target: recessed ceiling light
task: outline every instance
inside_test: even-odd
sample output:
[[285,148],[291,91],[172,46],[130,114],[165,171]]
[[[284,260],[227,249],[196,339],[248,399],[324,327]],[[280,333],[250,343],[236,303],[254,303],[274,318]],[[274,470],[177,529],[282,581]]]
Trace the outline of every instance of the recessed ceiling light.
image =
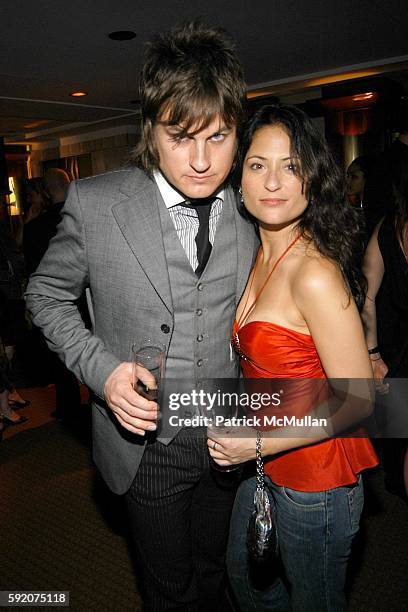
[[69,95],[72,97],[81,97],[89,95],[84,91],[73,91],[72,93],[71,91]]
[[108,34],[108,37],[113,40],[123,41],[124,40],[130,40],[136,37],[136,33],[133,31],[115,31]]

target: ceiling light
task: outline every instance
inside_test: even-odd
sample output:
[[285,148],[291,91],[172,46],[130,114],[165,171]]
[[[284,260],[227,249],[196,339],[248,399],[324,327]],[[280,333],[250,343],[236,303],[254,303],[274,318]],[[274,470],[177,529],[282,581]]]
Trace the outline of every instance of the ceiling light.
[[136,37],[136,33],[133,31],[115,31],[108,34],[108,37],[113,40],[123,41],[126,40],[130,40]]
[[360,94],[353,96],[353,101],[361,101],[368,100],[372,98],[373,98],[374,94],[373,92],[366,92],[368,93]]
[[319,100],[319,103],[322,107],[331,112],[352,111],[365,108],[366,109],[371,107],[378,102],[380,96],[378,92],[369,92],[367,93],[344,96],[340,96],[333,98],[323,98]]
[[72,97],[83,97],[88,95],[87,92],[83,91],[73,91],[72,93],[71,91],[69,95]]
[[24,128],[27,129],[34,129],[45,125],[49,123],[49,120],[47,119],[39,119],[41,120],[34,121],[23,125]]

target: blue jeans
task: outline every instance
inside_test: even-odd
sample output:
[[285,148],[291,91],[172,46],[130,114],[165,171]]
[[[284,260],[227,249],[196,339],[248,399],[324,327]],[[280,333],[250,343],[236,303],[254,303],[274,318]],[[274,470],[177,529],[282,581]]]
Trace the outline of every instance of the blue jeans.
[[[321,492],[302,492],[273,484],[270,479],[266,478],[268,495],[276,510],[276,518],[279,541],[280,557],[286,579],[282,580],[278,567],[280,562],[266,568],[249,565],[246,542],[248,519],[253,510],[253,497],[256,484],[255,477],[243,482],[238,490],[231,521],[227,561],[228,571],[232,587],[242,612],[256,611],[297,612],[342,612],[347,610],[344,589],[347,565],[354,536],[358,531],[363,502],[363,486],[361,477],[356,485],[341,487]],[[253,579],[266,569],[272,578],[266,587],[255,586]]]

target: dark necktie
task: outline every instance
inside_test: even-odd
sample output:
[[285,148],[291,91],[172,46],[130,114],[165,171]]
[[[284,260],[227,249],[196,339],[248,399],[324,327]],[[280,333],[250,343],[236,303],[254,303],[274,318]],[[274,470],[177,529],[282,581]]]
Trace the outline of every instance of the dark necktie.
[[208,198],[204,199],[189,200],[180,204],[185,207],[196,210],[199,221],[199,228],[195,239],[197,250],[198,267],[195,270],[195,274],[200,277],[208,261],[212,248],[212,246],[209,240],[209,219],[212,205],[216,198]]

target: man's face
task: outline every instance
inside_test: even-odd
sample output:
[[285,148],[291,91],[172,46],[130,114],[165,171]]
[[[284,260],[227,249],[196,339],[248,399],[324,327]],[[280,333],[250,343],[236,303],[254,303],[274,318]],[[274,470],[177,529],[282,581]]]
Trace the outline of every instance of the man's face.
[[154,139],[159,158],[159,168],[171,185],[188,198],[193,199],[209,197],[215,193],[226,179],[231,169],[235,155],[237,143],[236,128],[226,127],[221,118],[217,115],[207,127],[194,134],[195,125],[189,134],[183,129],[183,125],[167,125],[165,115],[154,127]]

